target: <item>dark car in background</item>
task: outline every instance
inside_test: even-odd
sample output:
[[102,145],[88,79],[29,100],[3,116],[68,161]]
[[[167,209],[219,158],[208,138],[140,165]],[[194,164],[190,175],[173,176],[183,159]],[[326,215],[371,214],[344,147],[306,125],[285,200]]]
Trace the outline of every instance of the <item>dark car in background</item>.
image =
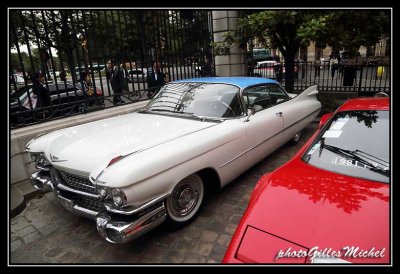
[[10,119],[11,127],[21,124],[31,123],[44,118],[53,118],[61,116],[84,111],[90,106],[103,106],[104,102],[101,90],[97,88],[93,97],[85,95],[80,85],[67,82],[56,84],[52,83],[44,86],[49,90],[51,103],[49,107],[41,108],[36,108],[34,102],[34,95],[32,91],[32,85],[20,88],[15,92],[10,95]]

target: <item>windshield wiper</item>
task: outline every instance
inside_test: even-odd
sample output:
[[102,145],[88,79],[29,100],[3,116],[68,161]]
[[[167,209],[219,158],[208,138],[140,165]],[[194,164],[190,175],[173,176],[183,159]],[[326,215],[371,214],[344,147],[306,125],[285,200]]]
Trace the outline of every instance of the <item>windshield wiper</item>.
[[177,113],[183,113],[179,111],[170,110],[168,109],[156,108],[146,108],[139,111],[139,112],[143,113],[148,112],[154,112],[154,111],[158,112],[162,112]]
[[[322,139],[321,145],[321,149],[325,148],[326,149],[332,152],[344,157],[348,159],[357,161],[366,166],[370,170],[374,172],[380,173],[382,175],[389,177],[390,173],[389,168],[389,163],[384,160],[366,153],[359,150],[355,150],[353,151],[344,149],[334,146],[324,144],[324,142]],[[377,161],[372,161],[371,158],[365,156],[360,154],[365,154],[376,159],[376,160],[381,161],[381,163],[377,163]],[[378,164],[382,166],[384,167],[378,167]],[[360,157],[365,157],[363,158]]]
[[163,112],[174,113],[181,114],[190,115],[194,115],[193,113],[185,112],[181,111],[173,110],[158,108],[152,108],[148,109],[145,109],[145,111],[150,111]]
[[223,118],[211,117],[200,116],[190,112],[186,112],[173,110],[163,109],[153,108],[149,108],[151,109],[145,109],[138,111],[142,113],[155,111],[156,112],[164,112],[181,114],[188,117],[197,119],[201,121],[208,121],[206,120],[216,121],[220,122],[224,120]]
[[142,112],[148,112],[146,111],[153,112],[151,111],[162,112],[175,113],[179,114],[188,115],[192,117],[194,117],[200,120],[203,120],[203,118],[199,116],[194,114],[194,113],[180,111],[164,109],[156,108],[151,108],[149,109],[143,109]]

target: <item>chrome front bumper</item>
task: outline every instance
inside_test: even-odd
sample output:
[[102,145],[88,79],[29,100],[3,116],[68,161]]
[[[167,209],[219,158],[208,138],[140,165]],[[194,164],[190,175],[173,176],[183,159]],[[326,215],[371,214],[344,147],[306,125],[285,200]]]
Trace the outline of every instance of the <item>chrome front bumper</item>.
[[109,242],[114,243],[124,243],[137,238],[162,223],[166,217],[166,212],[163,201],[150,204],[151,210],[144,211],[130,215],[122,214],[125,218],[118,219],[118,214],[111,214],[106,210],[97,211],[77,204],[74,199],[68,198],[63,195],[63,192],[71,192],[75,194],[81,195],[83,194],[92,198],[101,200],[100,196],[94,194],[84,193],[81,191],[70,188],[66,185],[60,184],[55,185],[50,177],[46,175],[43,171],[39,171],[32,174],[30,180],[32,185],[37,189],[41,190],[50,187],[57,196],[61,204],[68,210],[74,214],[95,220],[99,234]]

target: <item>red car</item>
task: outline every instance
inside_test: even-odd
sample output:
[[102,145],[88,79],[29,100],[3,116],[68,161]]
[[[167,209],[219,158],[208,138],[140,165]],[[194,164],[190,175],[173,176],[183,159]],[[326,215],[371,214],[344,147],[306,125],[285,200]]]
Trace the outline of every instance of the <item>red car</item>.
[[391,263],[389,218],[390,196],[389,100],[385,98],[360,98],[347,101],[333,113],[322,116],[318,130],[292,159],[274,172],[265,175],[260,179],[253,192],[246,210],[233,236],[222,263],[252,263],[287,264],[328,263],[387,264]]

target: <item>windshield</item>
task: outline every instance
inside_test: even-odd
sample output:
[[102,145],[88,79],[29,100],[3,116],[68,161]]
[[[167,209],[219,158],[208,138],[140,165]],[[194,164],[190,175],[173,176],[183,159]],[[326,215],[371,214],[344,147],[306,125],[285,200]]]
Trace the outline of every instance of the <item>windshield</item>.
[[238,95],[239,91],[239,88],[235,86],[226,84],[206,83],[172,83],[164,86],[153,100],[147,105],[146,111],[156,111],[160,113],[171,113],[191,115],[197,117],[224,118],[237,117],[243,114]]
[[390,176],[389,149],[389,111],[379,111],[369,110],[367,111],[348,111],[339,113],[327,124],[308,150],[304,154],[302,159],[312,165],[328,170],[355,177],[362,178],[374,181],[389,183]]

